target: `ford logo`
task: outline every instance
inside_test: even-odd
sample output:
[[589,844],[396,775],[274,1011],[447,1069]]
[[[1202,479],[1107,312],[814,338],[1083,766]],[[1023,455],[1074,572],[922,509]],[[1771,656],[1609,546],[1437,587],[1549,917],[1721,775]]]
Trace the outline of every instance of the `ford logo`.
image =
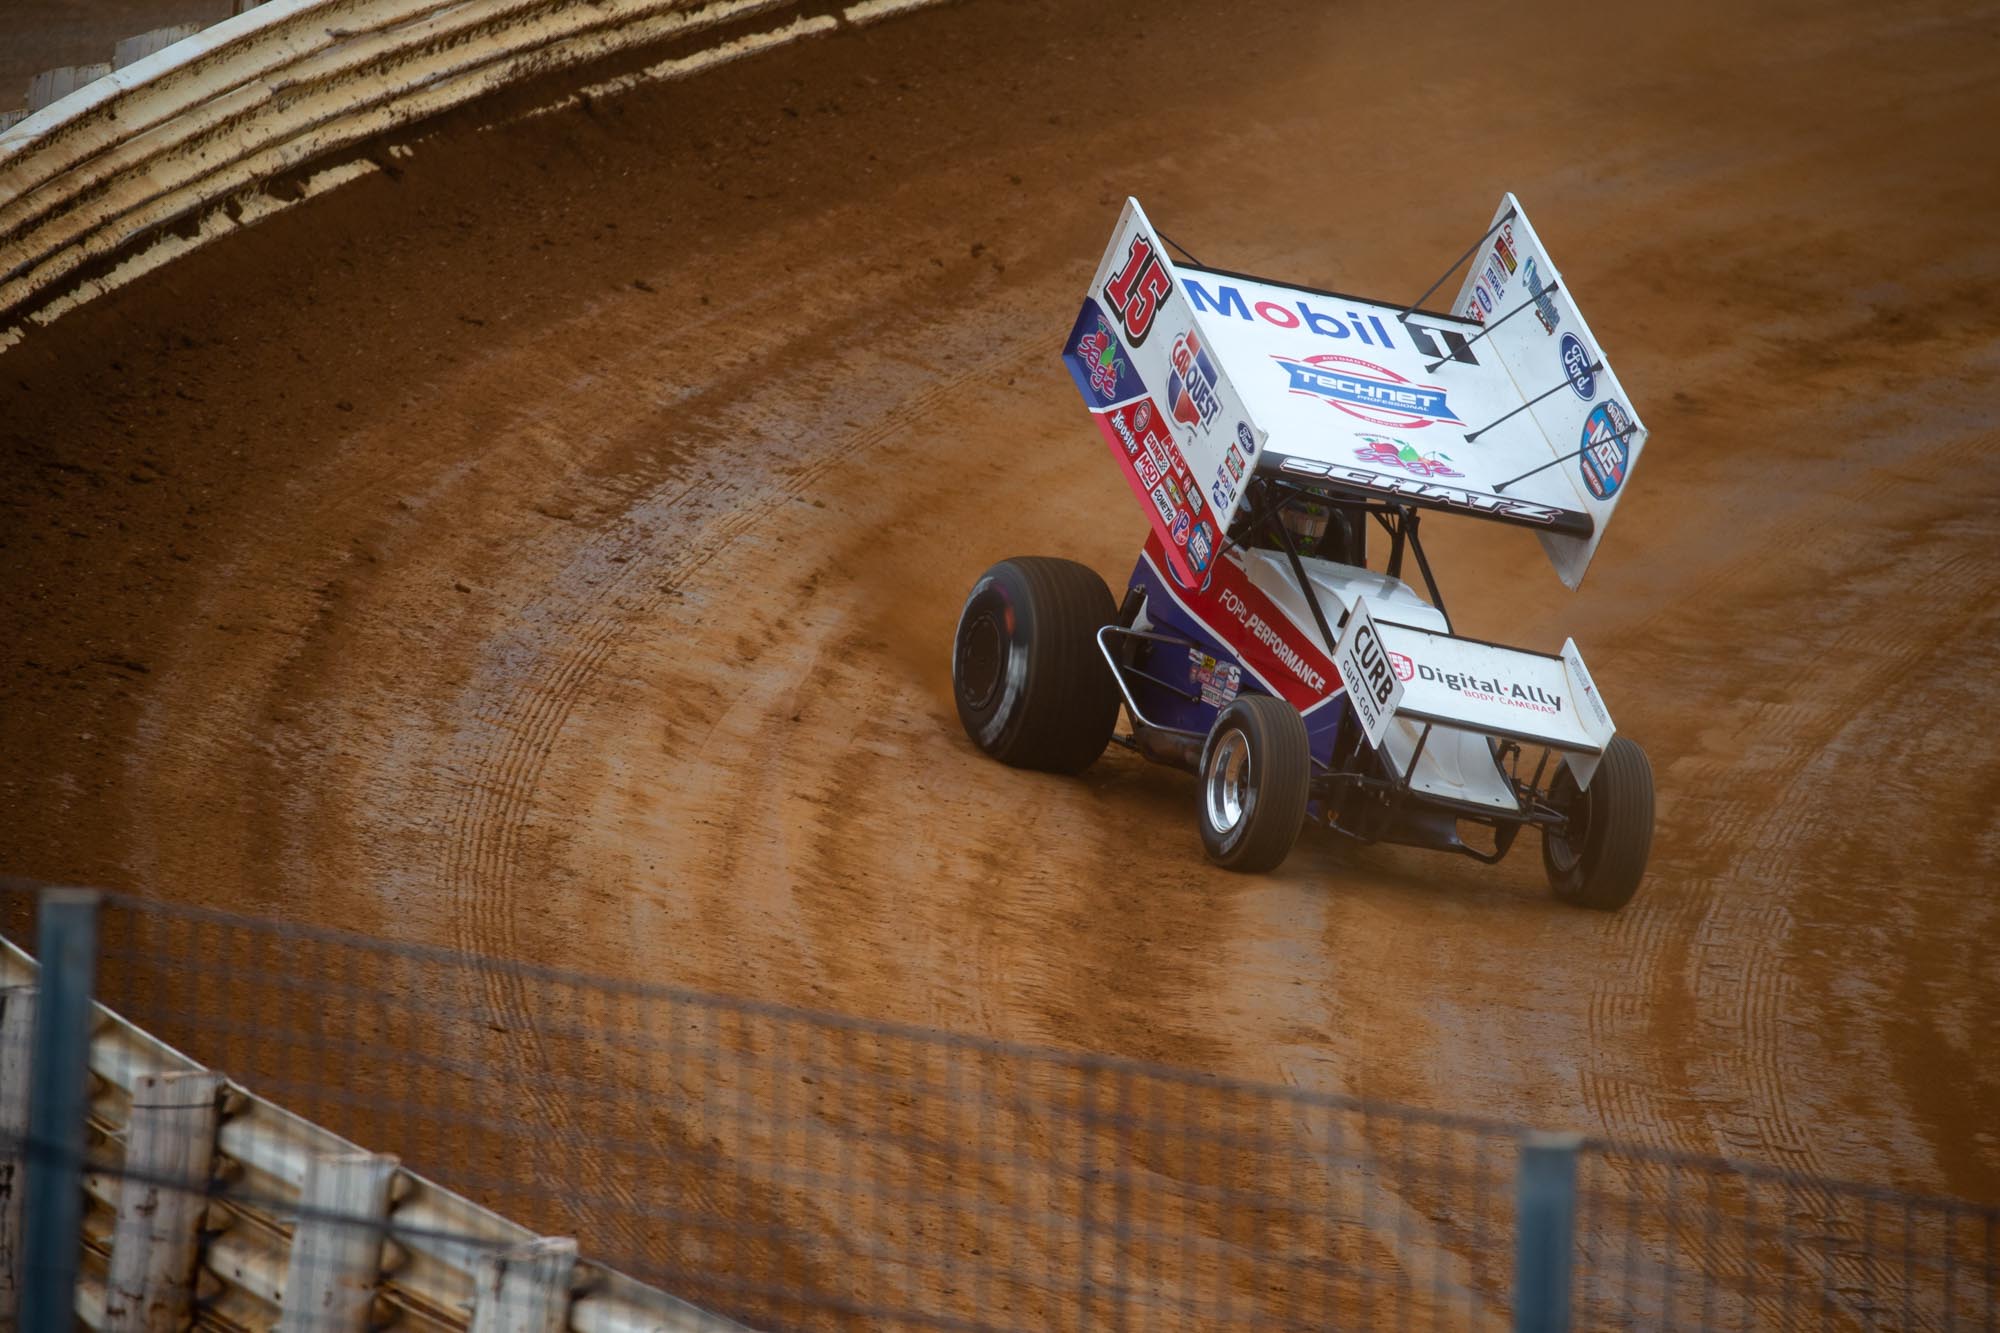
[[1572,333],[1565,333],[1560,340],[1560,356],[1569,385],[1579,398],[1589,403],[1595,396],[1595,382],[1590,358],[1580,339]]

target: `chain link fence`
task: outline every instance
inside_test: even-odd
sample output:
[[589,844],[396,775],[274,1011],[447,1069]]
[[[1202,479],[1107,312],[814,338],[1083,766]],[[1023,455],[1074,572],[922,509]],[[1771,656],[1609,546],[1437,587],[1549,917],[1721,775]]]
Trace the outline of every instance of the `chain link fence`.
[[[361,1225],[343,1281],[369,1293],[371,1324],[480,1328],[479,1291],[515,1274],[515,1304],[630,1282],[671,1294],[690,1329],[710,1312],[757,1328],[954,1330],[1397,1327],[1994,1328],[2000,1211],[1727,1163],[1526,1133],[1520,1127],[649,985],[631,984],[106,894],[94,911],[95,999],[229,1080],[214,1095],[213,1157],[177,1176],[133,1159],[138,1086],[97,1055],[83,1096],[82,1291],[115,1293],[126,1184],[199,1196],[189,1308],[228,1313],[218,1327],[306,1327],[294,1292],[228,1270],[253,1248],[266,1266],[292,1264],[316,1218],[298,1156],[246,1147],[245,1089],[354,1145],[396,1154],[432,1193],[426,1211],[391,1200]],[[30,1133],[28,1177],[60,1175],[62,1144]],[[516,1231],[453,1223],[450,1194],[511,1219]],[[30,898],[0,894],[0,929],[32,939]],[[535,1327],[621,1326],[580,1301]],[[574,1239],[537,1259],[522,1244],[536,1236]],[[422,1263],[456,1267],[454,1282],[420,1282]],[[37,1000],[45,1020],[59,978],[51,968]]]

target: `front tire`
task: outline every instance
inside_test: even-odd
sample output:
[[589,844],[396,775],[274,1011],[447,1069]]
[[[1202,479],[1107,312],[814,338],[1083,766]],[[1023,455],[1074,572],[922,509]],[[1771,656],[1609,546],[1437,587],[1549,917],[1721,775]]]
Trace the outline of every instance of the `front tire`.
[[1220,712],[1206,740],[1198,772],[1198,821],[1207,857],[1222,867],[1256,874],[1274,870],[1286,859],[1303,825],[1310,793],[1310,747],[1305,725],[1296,708],[1269,695],[1245,694],[1231,702]]
[[1600,911],[1616,911],[1631,900],[1640,885],[1649,858],[1655,815],[1653,776],[1649,760],[1639,745],[1623,736],[1613,736],[1587,791],[1578,788],[1565,763],[1551,783],[1551,803],[1569,816],[1569,826],[1561,833],[1543,829],[1543,863],[1552,888],[1558,900]]
[[1095,640],[1098,629],[1115,621],[1116,606],[1109,589],[1096,571],[1072,561],[1041,556],[1002,560],[982,574],[963,607],[954,642],[951,677],[958,714],[968,736],[989,755],[1011,766],[1061,773],[1079,773],[1102,754],[1114,731],[1120,702],[1117,687]]

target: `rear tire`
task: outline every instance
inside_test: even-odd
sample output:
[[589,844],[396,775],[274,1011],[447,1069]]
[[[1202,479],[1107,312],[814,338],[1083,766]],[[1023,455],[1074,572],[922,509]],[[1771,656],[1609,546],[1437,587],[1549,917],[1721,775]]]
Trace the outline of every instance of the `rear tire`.
[[1198,775],[1197,815],[1205,850],[1212,861],[1225,868],[1251,873],[1273,871],[1286,859],[1303,825],[1310,793],[1310,749],[1305,725],[1299,712],[1285,701],[1268,695],[1245,694],[1228,704],[1219,714],[1204,745]]
[[1097,572],[1073,561],[1039,556],[1002,560],[982,574],[963,607],[954,641],[952,676],[957,712],[968,736],[989,755],[1012,766],[1061,773],[1078,773],[1102,755],[1115,727],[1119,704],[1116,684],[1095,640],[1097,630],[1115,621],[1117,604]]
[[1624,736],[1613,736],[1587,791],[1579,790],[1566,764],[1560,767],[1551,785],[1551,804],[1570,815],[1570,828],[1561,834],[1543,829],[1543,863],[1555,896],[1562,901],[1600,911],[1617,911],[1632,899],[1640,885],[1649,857],[1654,825],[1654,793],[1652,769],[1643,749]]

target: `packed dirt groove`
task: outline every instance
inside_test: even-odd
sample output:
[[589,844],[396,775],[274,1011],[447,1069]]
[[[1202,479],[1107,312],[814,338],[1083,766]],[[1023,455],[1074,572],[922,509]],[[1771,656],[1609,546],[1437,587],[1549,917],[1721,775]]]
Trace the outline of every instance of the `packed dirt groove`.
[[[1985,1056],[2000,1025],[2000,749],[1989,721],[2000,704],[2000,257],[1989,222],[2000,202],[2000,13],[1985,5],[1688,4],[1659,15],[1446,5],[1423,25],[1386,5],[959,4],[572,111],[483,131],[459,117],[405,162],[83,308],[0,358],[0,615],[0,864],[16,871],[582,969],[1554,1126],[1996,1202],[2000,1189],[2000,1077]],[[1580,593],[1564,593],[1529,536],[1442,518],[1424,529],[1459,632],[1551,650],[1574,634],[1620,726],[1651,753],[1661,797],[1650,873],[1632,906],[1609,918],[1553,903],[1529,837],[1501,868],[1306,835],[1277,875],[1238,878],[1202,862],[1189,780],[1113,751],[1079,780],[1037,777],[985,761],[959,731],[946,676],[958,603],[982,568],[1014,553],[1075,557],[1121,589],[1145,531],[1056,356],[1125,195],[1207,263],[1338,290],[1415,296],[1482,226],[1503,188],[1521,196],[1652,432],[1633,490]],[[561,1063],[541,998],[495,976],[481,1052],[497,1065]],[[554,1099],[531,1114],[583,1132]]]

